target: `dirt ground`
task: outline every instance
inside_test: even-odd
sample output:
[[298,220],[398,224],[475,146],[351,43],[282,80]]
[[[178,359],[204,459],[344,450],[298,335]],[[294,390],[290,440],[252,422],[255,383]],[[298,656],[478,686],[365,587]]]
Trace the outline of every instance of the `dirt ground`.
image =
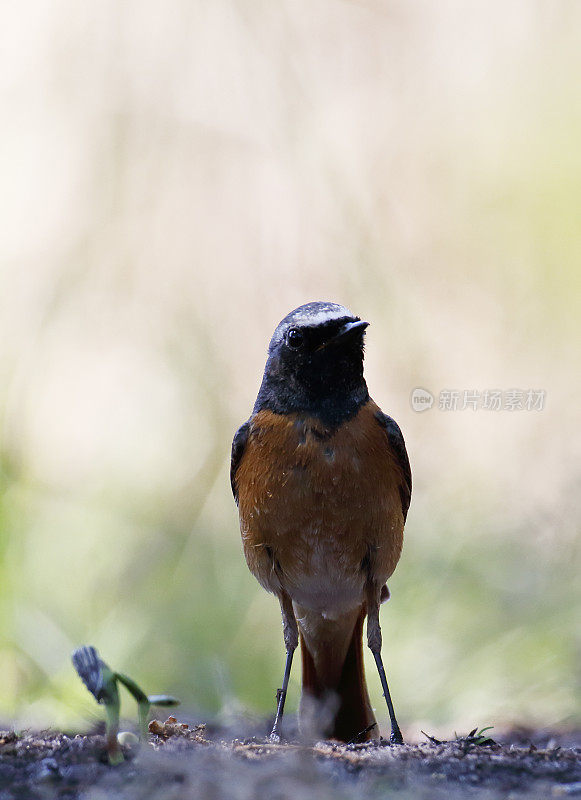
[[439,800],[470,797],[480,800],[568,797],[581,797],[581,733],[511,732],[491,744],[468,735],[444,743],[436,740],[391,747],[386,743],[348,746],[325,741],[312,746],[290,743],[273,746],[259,737],[247,740],[224,738],[219,730],[201,725],[190,727],[172,722],[150,724],[149,744],[133,751],[124,747],[125,762],[115,768],[108,765],[105,754],[105,738],[98,734],[73,736],[47,731],[41,733],[0,731],[0,800],[62,798],[90,800],[163,798],[167,800],[259,800],[264,797],[270,800],[377,800],[390,797],[396,800]]

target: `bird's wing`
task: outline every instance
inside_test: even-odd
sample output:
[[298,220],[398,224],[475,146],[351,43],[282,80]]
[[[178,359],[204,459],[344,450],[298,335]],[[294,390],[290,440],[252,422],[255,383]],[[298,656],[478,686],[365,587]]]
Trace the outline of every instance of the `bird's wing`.
[[400,485],[400,495],[403,514],[405,522],[411,499],[412,487],[412,477],[410,464],[403,436],[397,423],[389,416],[378,410],[375,415],[377,420],[386,432],[389,444],[400,468],[402,473],[402,481]]
[[236,472],[240,463],[248,438],[250,425],[248,421],[239,427],[234,436],[231,453],[230,480],[235,501],[238,502],[238,494],[236,484]]

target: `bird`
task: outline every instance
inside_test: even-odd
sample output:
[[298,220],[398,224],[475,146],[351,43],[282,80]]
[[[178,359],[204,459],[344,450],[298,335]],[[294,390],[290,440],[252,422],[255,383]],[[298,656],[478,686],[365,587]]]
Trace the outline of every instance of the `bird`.
[[300,732],[314,735],[319,716],[325,737],[345,742],[360,742],[380,739],[379,730],[369,699],[363,665],[363,630],[367,617],[367,643],[375,660],[391,723],[390,744],[404,743],[391,698],[381,654],[380,604],[390,596],[386,582],[394,571],[402,552],[404,527],[411,498],[412,484],[410,464],[401,429],[370,397],[363,372],[364,339],[368,323],[337,302],[314,301],[294,309],[279,322],[270,341],[265,369],[251,417],[236,431],[232,444],[230,476],[232,490],[238,509],[243,550],[247,565],[262,587],[278,597],[281,609],[286,660],[270,741],[281,742],[281,726],[294,653],[300,641],[302,668],[302,689],[299,710]]

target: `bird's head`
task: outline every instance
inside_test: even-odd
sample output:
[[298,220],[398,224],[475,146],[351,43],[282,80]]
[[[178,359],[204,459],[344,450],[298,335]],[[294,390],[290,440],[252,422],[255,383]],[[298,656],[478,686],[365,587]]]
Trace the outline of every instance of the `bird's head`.
[[368,324],[343,306],[335,303],[317,301],[303,305],[289,313],[278,325],[272,337],[263,381],[257,403],[281,413],[292,411],[304,411],[321,417],[341,415],[342,408],[367,397],[367,390],[363,376],[364,334]]

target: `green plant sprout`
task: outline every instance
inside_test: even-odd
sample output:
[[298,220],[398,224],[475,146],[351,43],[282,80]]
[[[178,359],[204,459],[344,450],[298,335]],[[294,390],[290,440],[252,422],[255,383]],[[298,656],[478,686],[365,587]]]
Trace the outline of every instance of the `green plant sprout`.
[[469,732],[467,736],[464,737],[458,736],[455,731],[455,739],[469,745],[473,744],[483,746],[496,745],[497,743],[489,736],[485,735],[487,731],[494,729],[494,726],[488,726],[479,729],[475,728]]
[[148,732],[148,717],[151,706],[169,707],[178,705],[180,701],[170,695],[146,695],[140,687],[127,675],[113,671],[100,657],[94,646],[83,646],[72,652],[72,661],[76,671],[86,687],[100,704],[105,705],[107,750],[110,765],[117,765],[123,761],[123,755],[118,740],[120,703],[118,681],[130,692],[137,702],[138,710],[140,741],[146,741]]
[[480,745],[484,745],[495,744],[495,741],[491,738],[484,735],[488,730],[492,730],[495,726],[488,726],[480,729],[481,730],[474,729],[468,736],[474,739],[474,744]]
[[[456,742],[466,745],[478,745],[482,746],[495,745],[496,743],[493,739],[485,735],[486,731],[492,730],[494,726],[489,726],[479,729],[475,728],[466,736],[458,736],[455,730],[454,734],[454,738]],[[443,740],[441,740],[434,737],[421,730],[421,732],[432,744],[439,745],[447,743]]]

